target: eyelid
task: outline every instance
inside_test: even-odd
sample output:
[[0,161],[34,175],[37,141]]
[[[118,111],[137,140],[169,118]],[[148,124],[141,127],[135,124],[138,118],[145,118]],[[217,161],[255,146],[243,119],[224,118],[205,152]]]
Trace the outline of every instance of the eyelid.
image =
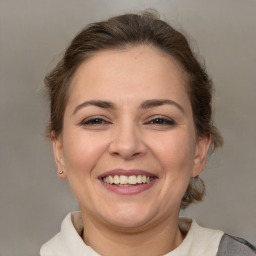
[[151,125],[175,125],[176,123],[176,121],[172,118],[162,115],[152,115],[154,116],[150,116],[149,119],[148,117],[145,123],[146,124],[151,124],[152,121],[157,120],[155,119],[159,119],[165,121],[167,122],[163,124],[158,123],[160,124],[153,124]]
[[[93,126],[102,125],[111,123],[106,117],[98,115],[94,116],[92,116],[85,118],[79,123],[81,126],[86,125],[91,126],[89,125]],[[102,121],[104,123],[96,123],[94,124],[89,122],[91,122],[97,120],[97,119]]]

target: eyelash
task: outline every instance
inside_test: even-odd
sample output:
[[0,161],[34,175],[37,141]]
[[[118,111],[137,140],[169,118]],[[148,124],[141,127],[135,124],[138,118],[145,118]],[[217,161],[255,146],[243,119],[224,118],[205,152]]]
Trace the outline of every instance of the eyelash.
[[80,125],[85,126],[91,126],[89,125],[93,126],[98,125],[108,124],[111,122],[106,121],[106,120],[100,117],[91,117],[93,118],[88,118],[84,120],[80,123]]
[[[175,121],[169,118],[158,116],[160,117],[155,117],[146,122],[145,121],[145,125],[152,125],[169,126],[173,126],[177,123]],[[109,124],[111,123],[103,118],[99,117],[92,117],[84,120],[79,124],[82,126],[97,126]]]
[[156,117],[152,119],[145,124],[156,125],[171,126],[172,126],[176,124],[175,121],[169,118],[163,117]]

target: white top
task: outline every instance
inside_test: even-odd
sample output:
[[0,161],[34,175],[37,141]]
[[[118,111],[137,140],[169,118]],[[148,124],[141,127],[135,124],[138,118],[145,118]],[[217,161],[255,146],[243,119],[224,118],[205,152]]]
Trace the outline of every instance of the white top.
[[[85,244],[82,239],[80,235],[83,229],[83,224],[81,214],[80,212],[68,213],[61,226],[61,231],[49,241],[43,245],[40,251],[40,256],[100,256],[93,249]],[[180,245],[174,250],[164,255],[165,256],[216,256],[218,249],[220,241],[224,233],[222,231],[205,228],[201,227],[193,220],[181,217],[179,220],[179,226],[182,232],[187,233],[186,237]]]

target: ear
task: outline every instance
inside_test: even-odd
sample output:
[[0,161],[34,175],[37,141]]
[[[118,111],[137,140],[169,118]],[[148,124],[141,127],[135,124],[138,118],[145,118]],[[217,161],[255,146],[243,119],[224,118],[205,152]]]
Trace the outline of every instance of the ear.
[[208,151],[211,143],[211,138],[209,134],[208,136],[200,137],[198,139],[195,152],[194,165],[193,172],[192,176],[195,177],[199,175],[204,169],[206,164],[207,156]]
[[[62,138],[59,134],[58,138],[53,130],[51,133],[51,139],[54,155],[56,164],[58,169],[57,170],[58,176],[63,179],[65,179],[67,178],[67,174],[65,168],[63,153],[63,145]],[[61,171],[64,173],[59,173],[59,171]]]

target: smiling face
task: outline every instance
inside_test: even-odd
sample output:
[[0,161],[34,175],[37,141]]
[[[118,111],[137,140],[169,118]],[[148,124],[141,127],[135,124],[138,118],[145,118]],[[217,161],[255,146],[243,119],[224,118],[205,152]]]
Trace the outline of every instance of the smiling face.
[[52,139],[56,162],[59,169],[65,172],[59,177],[68,178],[72,189],[79,202],[83,216],[87,219],[96,221],[117,227],[137,228],[151,225],[172,218],[177,218],[181,200],[185,192],[191,177],[196,176],[203,170],[209,143],[209,138],[196,138],[191,105],[186,89],[186,76],[174,59],[159,50],[148,46],[139,46],[120,50],[109,50],[99,52],[83,62],[74,75],[69,92],[69,97],[64,115],[63,130],[61,135]]

